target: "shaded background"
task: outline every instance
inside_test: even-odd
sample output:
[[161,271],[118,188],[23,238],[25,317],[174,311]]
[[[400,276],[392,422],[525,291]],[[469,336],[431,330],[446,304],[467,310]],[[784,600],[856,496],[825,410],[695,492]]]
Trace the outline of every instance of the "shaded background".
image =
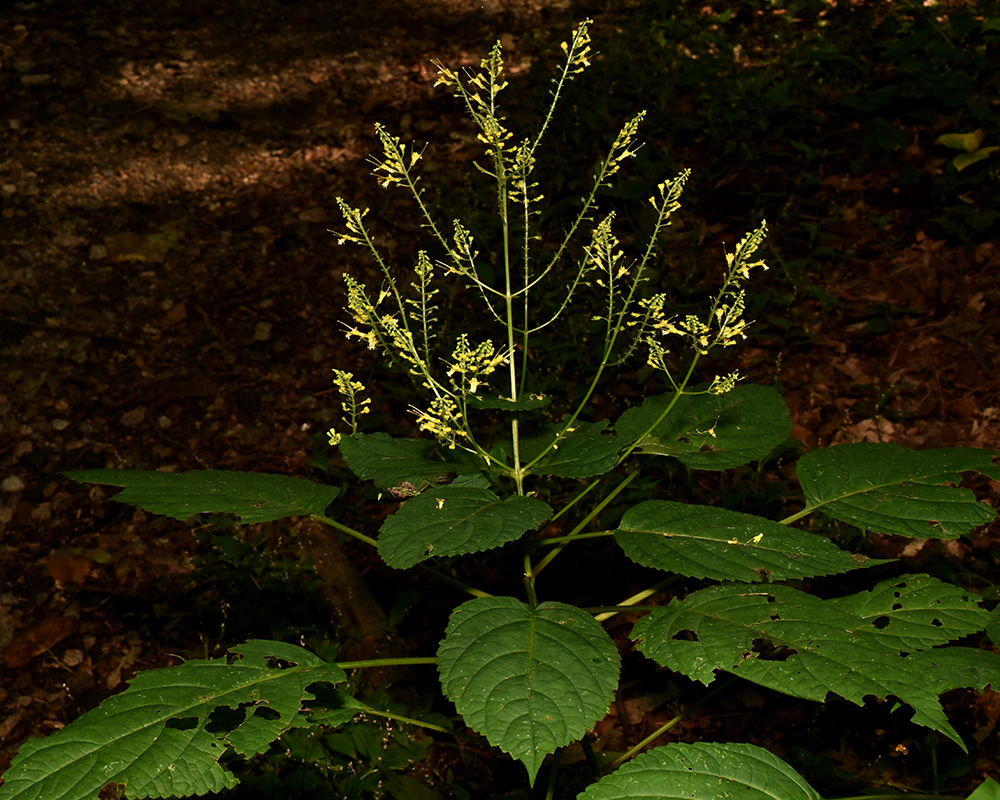
[[[386,395],[398,385],[342,337],[341,275],[371,270],[363,253],[336,245],[336,196],[371,210],[384,247],[405,264],[422,242],[417,217],[404,196],[380,191],[368,174],[376,120],[408,140],[429,141],[424,174],[436,205],[465,208],[477,196],[475,136],[457,103],[434,85],[432,61],[472,66],[499,37],[509,62],[512,121],[529,123],[543,106],[550,70],[574,21],[591,15],[597,64],[571,88],[548,142],[549,197],[578,196],[603,148],[637,107],[649,109],[638,165],[605,199],[619,214],[623,239],[642,233],[648,189],[686,165],[696,172],[662,258],[663,279],[694,288],[721,269],[722,249],[767,217],[771,270],[750,295],[755,334],[733,361],[753,382],[776,382],[786,395],[805,447],[868,439],[918,446],[1000,445],[996,156],[956,173],[941,133],[984,130],[984,147],[1000,144],[996,42],[982,22],[996,12],[991,3],[959,3],[942,17],[914,11],[910,28],[882,28],[890,3],[704,3],[373,0],[362,2],[6,2],[0,12],[0,575],[0,769],[26,737],[49,732],[121,687],[134,671],[174,663],[170,653],[203,654],[261,627],[268,636],[303,632],[292,609],[310,594],[284,556],[296,546],[291,532],[271,527],[250,542],[223,536],[234,552],[203,561],[213,534],[107,502],[108,491],[71,484],[56,473],[82,467],[245,469],[307,475],[328,456],[321,433],[339,417],[328,370],[347,367]],[[920,748],[893,749],[914,731],[880,731],[840,748],[844,769],[923,787]],[[893,553],[918,560],[951,557],[979,589],[996,579],[997,527],[971,540]],[[721,709],[715,731],[790,749],[781,732],[802,723],[798,708],[747,734],[742,718],[744,710]],[[976,740],[995,741],[1000,702],[991,693],[954,698]],[[252,593],[262,587],[288,593],[286,617],[264,615]],[[969,779],[996,766],[995,742],[963,766]],[[626,377],[606,405],[641,395],[642,385]],[[406,429],[404,406],[388,401],[382,422]],[[977,488],[996,507],[1000,487],[983,481]]]

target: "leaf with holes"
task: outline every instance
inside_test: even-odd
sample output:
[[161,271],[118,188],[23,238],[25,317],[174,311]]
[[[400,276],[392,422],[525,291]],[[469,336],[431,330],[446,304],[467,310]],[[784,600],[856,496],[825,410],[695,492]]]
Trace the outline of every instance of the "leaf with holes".
[[958,483],[962,471],[974,471],[1000,480],[1000,469],[993,463],[994,453],[970,448],[948,448],[916,452],[897,445],[864,442],[837,446],[808,453],[798,461],[798,477],[807,499],[807,511],[818,510],[836,519],[869,531],[923,538],[954,539],[990,522],[997,514],[987,504],[977,501],[971,491],[948,485]]
[[938,700],[939,687],[928,682],[923,663],[907,655],[981,630],[989,618],[972,595],[926,575],[882,582],[870,592],[826,601],[785,586],[752,587],[725,585],[704,589],[656,610],[639,621],[632,632],[642,652],[662,665],[708,685],[720,670],[799,698],[822,702],[831,691],[861,706],[868,695],[884,699],[891,695],[914,708],[914,722],[935,729],[963,746],[960,738],[948,722]]
[[671,743],[642,754],[616,771],[602,778],[578,796],[578,800],[719,800],[821,800],[820,795],[786,763],[765,749],[747,743]]
[[[669,393],[646,399],[641,406],[627,410],[615,424],[615,432],[624,444],[640,440],[637,452],[657,455],[672,456],[691,468],[707,470],[726,470],[764,458],[787,439],[792,429],[790,412],[779,393],[772,387],[741,384],[725,395],[701,394],[683,394],[679,397]],[[668,409],[670,413],[661,421],[657,422]]]
[[337,488],[301,478],[275,474],[209,470],[174,473],[143,471],[94,469],[64,472],[65,476],[80,482],[125,487],[113,500],[130,504],[147,511],[183,521],[199,513],[232,513],[244,524],[268,522],[288,517],[321,514],[340,492]]
[[398,511],[386,519],[380,529],[378,552],[386,564],[397,569],[409,568],[433,556],[454,556],[487,550],[517,539],[527,531],[536,528],[551,515],[552,509],[541,500],[523,496],[512,496],[502,500],[497,495],[485,488],[449,485],[430,489],[403,504]]
[[285,731],[308,723],[300,711],[303,702],[313,696],[306,688],[319,681],[335,684],[347,679],[343,670],[296,646],[279,642],[251,641],[230,651],[235,657],[190,661],[178,666],[140,673],[128,688],[44,739],[34,739],[25,744],[4,777],[0,800],[97,800],[99,792],[109,783],[124,785],[127,798],[187,796],[219,791],[238,785],[238,778],[217,763],[227,748],[244,757],[262,753]]
[[532,785],[545,756],[579,738],[606,714],[617,687],[620,659],[617,648],[597,621],[579,608],[559,603],[543,603],[533,608],[511,597],[486,597],[467,601],[453,611],[438,651],[440,684],[468,725],[525,765]]
[[764,580],[784,580],[834,574],[888,562],[845,552],[837,547],[827,538],[796,529],[756,516],[713,507],[665,501],[647,501],[634,506],[625,513],[614,537],[627,556],[640,565],[693,577],[752,582]]

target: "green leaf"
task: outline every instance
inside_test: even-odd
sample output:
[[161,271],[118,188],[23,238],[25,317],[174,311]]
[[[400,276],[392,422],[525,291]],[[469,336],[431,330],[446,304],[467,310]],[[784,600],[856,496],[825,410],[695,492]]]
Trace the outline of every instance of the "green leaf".
[[303,701],[312,697],[306,687],[317,682],[338,683],[347,677],[341,669],[292,644],[255,640],[230,650],[236,659],[193,660],[178,666],[138,674],[124,693],[116,695],[46,738],[32,740],[25,744],[4,777],[0,800],[97,800],[99,791],[111,782],[126,786],[127,798],[186,796],[217,792],[237,785],[238,779],[219,765],[218,760],[228,748],[245,757],[264,752],[277,737],[290,728],[306,724],[299,712]]
[[984,160],[994,153],[1000,150],[999,146],[990,146],[974,151],[976,152],[962,154],[954,158],[952,163],[958,173],[978,162]]
[[[997,605],[991,614],[990,620],[985,628],[987,635],[994,645],[1000,647],[1000,605]],[[1000,686],[997,690],[1000,691]]]
[[578,796],[578,800],[719,800],[821,800],[820,795],[786,763],[768,751],[748,743],[672,743],[642,754],[616,771],[602,778]]
[[621,416],[615,425],[616,434],[625,444],[642,439],[636,452],[674,457],[693,469],[722,470],[733,468],[765,457],[788,438],[792,428],[790,413],[779,393],[772,387],[741,384],[725,395],[701,394],[681,394],[666,418],[645,435],[675,399],[674,392],[648,398],[639,407],[630,409]]
[[536,528],[551,515],[552,509],[541,500],[523,496],[513,496],[502,500],[489,489],[449,485],[433,488],[406,502],[382,524],[378,541],[378,552],[386,564],[397,569],[409,568],[433,556],[454,556],[487,550],[517,539],[527,531]]
[[[390,489],[408,483],[418,488],[424,482],[435,482],[452,473],[470,471],[470,465],[446,460],[435,454],[438,445],[434,440],[397,438],[384,433],[365,434],[357,433],[342,438],[339,445],[343,456],[351,470],[362,480],[372,480],[379,489]],[[479,466],[473,465],[472,470]]]
[[910,655],[907,660],[914,660],[914,667],[923,671],[926,681],[939,693],[958,688],[974,689],[981,692],[988,686],[996,687],[1000,686],[1000,654],[987,650],[956,646],[916,652]]
[[970,794],[967,800],[1000,800],[1000,783],[991,778],[987,778],[979,787]]
[[114,499],[159,514],[183,521],[199,513],[230,513],[245,524],[268,522],[288,517],[322,514],[339,493],[338,488],[317,483],[306,479],[274,474],[208,470],[177,473],[145,471],[95,469],[64,472],[65,476],[80,482],[125,487]]
[[[533,473],[570,478],[582,478],[605,474],[616,465],[622,444],[617,437],[603,434],[608,421],[595,423],[577,422],[571,432],[551,451],[532,468]],[[525,436],[521,443],[521,462],[531,461],[551,443],[564,426],[557,423],[546,426],[541,432],[535,432]]]
[[756,516],[713,507],[665,501],[646,501],[635,506],[625,513],[615,539],[630,559],[642,565],[692,577],[752,582],[764,580],[784,580],[840,573],[888,562],[848,553],[838,548],[827,538],[799,530]]
[[953,133],[940,135],[935,142],[952,149],[962,150],[967,153],[971,153],[979,149],[986,136],[984,129],[978,129],[969,133]]
[[972,596],[955,587],[926,575],[882,582],[872,592],[825,601],[783,585],[752,589],[735,585],[712,586],[655,611],[638,622],[633,631],[639,650],[665,667],[680,672],[707,685],[719,669],[792,696],[822,702],[830,691],[860,706],[869,695],[884,699],[892,695],[915,709],[913,721],[943,733],[964,748],[961,739],[948,722],[938,700],[939,688],[928,681],[925,664],[912,653],[981,630],[988,617]]
[[543,603],[533,608],[513,598],[492,597],[471,599],[454,609],[438,652],[441,685],[469,726],[486,736],[489,741],[525,764],[532,785],[545,756],[577,739],[606,714],[617,686],[620,666],[619,651],[598,622],[579,608],[559,603]]
[[799,460],[797,471],[810,510],[819,509],[831,517],[869,531],[923,538],[954,539],[991,521],[997,514],[987,504],[977,501],[971,491],[946,485],[959,483],[961,471],[976,471],[999,480],[1000,473],[989,451],[970,448],[951,448],[915,451],[897,445],[864,442],[837,446],[808,453]]

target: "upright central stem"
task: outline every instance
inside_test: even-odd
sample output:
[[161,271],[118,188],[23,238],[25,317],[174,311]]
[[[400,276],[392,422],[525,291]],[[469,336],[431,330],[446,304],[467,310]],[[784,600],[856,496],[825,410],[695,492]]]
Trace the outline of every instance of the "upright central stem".
[[[510,393],[510,400],[515,403],[518,398],[518,386],[514,350],[515,344],[514,297],[509,234],[508,197],[502,153],[498,148],[495,161],[498,189],[498,201],[502,232],[503,253],[505,284],[505,302]],[[515,417],[511,423],[512,449],[513,464],[512,475],[515,481],[518,495],[524,495],[523,480],[524,476],[520,459],[519,420]]]

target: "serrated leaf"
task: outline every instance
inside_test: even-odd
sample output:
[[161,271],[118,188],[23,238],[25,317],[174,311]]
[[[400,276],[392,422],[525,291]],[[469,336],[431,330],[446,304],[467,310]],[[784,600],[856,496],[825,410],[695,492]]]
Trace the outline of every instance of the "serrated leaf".
[[575,607],[559,603],[543,603],[533,608],[511,597],[488,597],[469,600],[454,610],[438,650],[438,671],[444,692],[454,703],[467,724],[526,766],[532,785],[545,756],[580,737],[606,714],[618,683],[620,657],[614,643],[592,616]]
[[645,501],[625,512],[615,538],[630,559],[642,565],[692,577],[753,582],[764,580],[783,580],[841,573],[887,562],[845,552],[824,537],[799,530],[756,516],[713,507],[665,501]]
[[[581,478],[604,474],[615,466],[622,443],[616,436],[602,434],[607,426],[607,420],[597,423],[576,422],[571,432],[559,442],[557,449],[552,450],[532,468],[533,473],[570,478]],[[558,423],[546,426],[542,431],[529,434],[521,442],[521,462],[531,461],[551,443],[564,426]]]
[[647,435],[649,429],[674,400],[674,392],[646,399],[641,406],[627,410],[615,424],[615,432],[625,445],[643,438],[636,452],[674,457],[693,469],[720,470],[733,468],[765,457],[788,438],[792,428],[790,413],[779,393],[772,387],[741,384],[725,395],[700,394],[696,395],[684,394],[678,398],[666,418]]
[[915,668],[922,670],[928,683],[940,693],[958,688],[966,688],[982,691],[988,686],[1000,687],[1000,654],[987,650],[955,646],[917,652],[910,655],[907,660],[913,660]]
[[434,455],[438,445],[434,440],[398,438],[384,433],[365,434],[357,433],[342,438],[339,445],[342,454],[351,471],[363,480],[372,480],[379,489],[388,489],[408,483],[418,486],[425,481],[433,482],[437,479],[450,474],[477,468],[477,465],[464,464],[456,460],[447,460]]
[[950,448],[916,451],[897,445],[864,442],[837,446],[808,453],[798,461],[798,477],[807,500],[807,510],[819,509],[831,517],[869,531],[923,538],[953,539],[991,521],[997,514],[987,504],[977,501],[971,491],[946,485],[959,483],[961,471],[976,471],[1000,480],[1000,473],[989,451],[970,448]]
[[[238,779],[219,765],[218,760],[228,748],[245,757],[261,753],[287,729],[306,723],[299,713],[303,701],[313,697],[305,688],[316,682],[339,683],[347,678],[341,669],[292,644],[255,640],[230,650],[238,657],[230,664],[226,658],[190,661],[178,666],[140,673],[125,692],[110,698],[53,734],[24,744],[4,778],[0,800],[96,800],[101,789],[111,782],[126,786],[127,798],[163,797],[199,795],[236,786]],[[239,713],[219,729],[219,709],[232,709]]]
[[938,700],[938,687],[929,684],[922,664],[911,653],[980,630],[988,617],[972,597],[955,587],[924,575],[882,582],[871,593],[825,601],[786,586],[771,586],[757,590],[731,585],[707,588],[657,610],[639,621],[632,632],[640,651],[664,666],[707,684],[722,670],[792,696],[821,702],[831,691],[861,706],[867,696],[895,697],[914,708],[914,722],[937,730],[964,747],[960,738],[948,722]]
[[501,500],[495,493],[483,488],[447,485],[430,489],[405,503],[382,524],[378,541],[378,552],[386,564],[397,569],[409,568],[433,556],[454,556],[487,550],[517,539],[527,531],[536,528],[551,515],[552,509],[541,500],[523,496],[514,496]]
[[173,473],[154,471],[94,469],[64,472],[65,476],[79,482],[125,487],[113,500],[136,506],[147,511],[183,521],[199,513],[232,513],[244,524],[268,522],[288,517],[322,514],[339,493],[339,489],[301,478],[274,474],[214,470]]
[[838,608],[876,628],[880,644],[885,648],[900,651],[932,648],[945,644],[965,634],[980,630],[988,623],[988,614],[979,606],[979,597],[958,587],[925,575],[913,575],[908,577],[883,581],[871,589],[826,601],[829,606]]
[[821,800],[820,795],[786,763],[768,751],[748,743],[672,743],[642,754],[616,771],[602,778],[578,796],[578,800],[719,800]]
[[[996,606],[991,614],[990,619],[985,628],[986,634],[995,646],[1000,647],[1000,606]],[[997,691],[1000,691],[1000,687],[998,687]]]

